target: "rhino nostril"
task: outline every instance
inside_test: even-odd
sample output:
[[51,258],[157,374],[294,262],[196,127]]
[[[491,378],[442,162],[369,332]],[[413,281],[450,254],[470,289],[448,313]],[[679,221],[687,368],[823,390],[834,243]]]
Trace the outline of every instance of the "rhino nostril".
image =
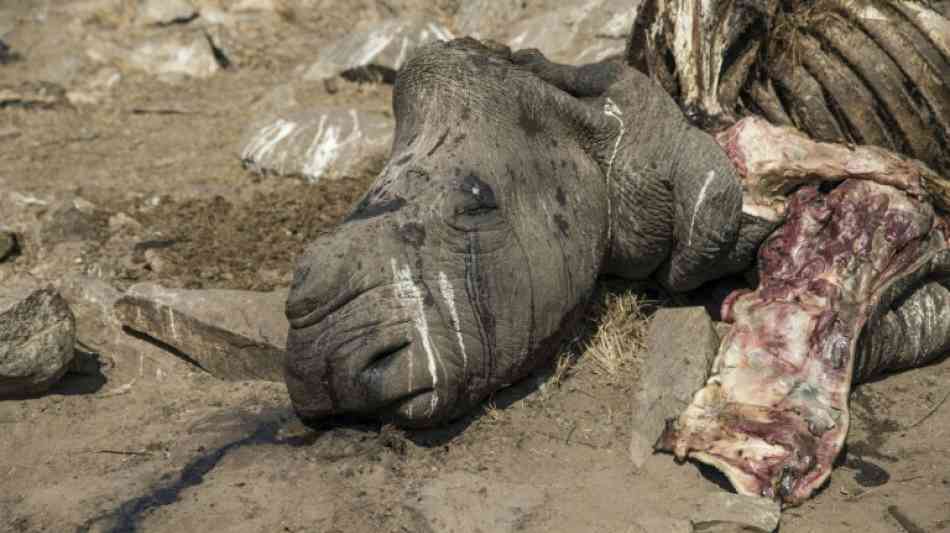
[[372,355],[368,360],[362,371],[363,374],[371,379],[381,371],[383,367],[389,364],[393,358],[407,351],[412,343],[410,340],[405,340],[382,349]]

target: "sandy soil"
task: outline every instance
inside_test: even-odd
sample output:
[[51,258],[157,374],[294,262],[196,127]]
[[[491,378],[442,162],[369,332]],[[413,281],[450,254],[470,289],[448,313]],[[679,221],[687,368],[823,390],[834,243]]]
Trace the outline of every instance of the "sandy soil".
[[[417,432],[366,426],[310,429],[295,420],[282,384],[220,382],[144,341],[137,350],[99,354],[101,374],[70,375],[47,396],[0,404],[0,531],[342,531],[662,531],[676,517],[687,517],[701,495],[723,490],[721,478],[692,464],[677,465],[670,456],[654,455],[639,473],[629,461],[630,403],[638,385],[636,349],[612,374],[590,357],[568,358],[569,365],[544,369],[521,384],[499,393],[481,410],[445,429]],[[341,33],[341,18],[360,16],[369,4],[358,3],[346,13],[340,1],[334,14],[289,22],[281,16],[261,22],[262,43],[281,42],[281,32],[304,25],[312,42],[285,47],[264,58],[264,44],[250,50],[242,65],[205,80],[164,83],[143,75],[126,75],[108,98],[95,105],[0,109],[0,177],[0,190],[53,201],[82,196],[110,218],[121,212],[138,223],[87,240],[68,270],[98,277],[120,289],[144,279],[182,287],[268,289],[288,283],[293,257],[319,232],[338,220],[372,178],[372,172],[309,186],[293,179],[255,176],[242,168],[237,156],[241,135],[258,101],[287,79],[313,48]],[[859,386],[852,399],[854,420],[846,454],[827,487],[806,505],[784,512],[781,532],[921,533],[950,530],[950,403],[939,406],[950,391],[950,360]],[[21,19],[7,41],[16,49],[32,51],[20,62],[0,66],[1,84],[37,81],[57,57],[56,37],[75,17],[51,11],[41,24],[31,17],[30,1],[12,2]],[[311,88],[313,98],[385,108],[390,89],[342,83],[330,91],[321,83]],[[28,250],[2,269],[30,270],[46,260]],[[96,337],[97,322],[80,320],[80,337]],[[582,329],[577,344],[563,348],[580,353],[589,337]],[[145,261],[147,248],[160,253],[161,261]],[[453,9],[449,2],[436,6],[444,16]],[[89,32],[114,30],[89,25]]]

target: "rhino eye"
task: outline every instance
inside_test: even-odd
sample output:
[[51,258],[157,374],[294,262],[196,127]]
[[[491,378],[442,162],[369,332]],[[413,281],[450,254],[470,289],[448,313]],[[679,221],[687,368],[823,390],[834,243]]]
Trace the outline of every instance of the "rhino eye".
[[493,189],[487,184],[474,176],[469,176],[457,182],[456,188],[451,194],[451,214],[449,222],[451,226],[464,231],[479,231],[491,229],[502,222],[499,206]]
[[497,209],[498,207],[493,191],[489,188],[481,190],[477,187],[473,187],[472,189],[462,192],[459,204],[455,205],[454,214],[456,215],[477,216],[486,214]]
[[461,193],[460,203],[455,207],[455,215],[465,215],[474,216],[485,214],[498,208],[494,191],[489,185],[474,175],[470,175],[459,181],[459,189]]

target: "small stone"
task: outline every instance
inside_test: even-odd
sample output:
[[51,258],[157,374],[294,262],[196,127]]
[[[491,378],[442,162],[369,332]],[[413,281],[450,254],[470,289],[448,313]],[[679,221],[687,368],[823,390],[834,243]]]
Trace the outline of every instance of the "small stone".
[[0,108],[13,107],[32,109],[50,109],[67,103],[66,92],[62,86],[48,82],[24,82],[18,85],[8,86],[0,86]]
[[19,59],[19,55],[7,44],[0,38],[0,65],[11,63]]
[[139,25],[165,25],[179,23],[184,23],[193,20],[198,14],[196,9],[186,0],[139,0],[136,13],[135,22]]
[[169,289],[153,284],[140,284],[132,287],[115,305],[116,316],[122,324],[175,349],[188,360],[218,378],[231,381],[252,380],[279,381],[283,379],[283,364],[288,326],[284,313],[287,290],[281,290],[268,293],[231,290],[201,290]]
[[353,109],[328,107],[309,110],[293,109],[284,112],[276,117],[259,121],[248,130],[241,154],[242,163],[253,171],[265,175],[299,176],[311,183],[315,183],[325,176],[342,176],[351,175],[374,160],[384,158],[391,145],[394,128],[394,120],[380,113],[374,113]]
[[221,69],[212,47],[205,33],[201,31],[191,31],[178,33],[164,34],[141,43],[125,56],[126,63],[131,67],[158,76],[169,76],[173,79],[176,75],[187,78],[206,78],[212,76]]
[[51,247],[57,243],[87,241],[102,241],[108,236],[110,214],[81,198],[76,198],[56,204],[42,217],[39,232],[39,239],[44,247]]
[[640,384],[632,412],[633,434],[629,450],[631,458],[637,468],[641,468],[653,451],[653,446],[665,427],[666,420],[679,415],[689,404],[695,392],[702,388],[708,376],[708,369],[718,350],[719,339],[708,313],[703,307],[663,308],[654,315],[649,328],[647,345],[641,365]]
[[0,231],[0,262],[2,262],[8,258],[11,257],[17,252],[18,248],[17,240],[15,234],[1,230]]
[[41,394],[58,381],[67,370],[74,354],[75,330],[75,319],[67,303],[54,288],[40,286],[33,278],[19,277],[6,281],[0,288],[0,399]]
[[770,533],[778,529],[781,516],[781,505],[772,499],[741,495],[724,492],[718,492],[707,495],[697,502],[695,511],[690,518],[695,531],[700,532],[731,533],[747,532]]
[[363,24],[336,43],[321,50],[317,59],[306,71],[303,77],[306,80],[317,81],[342,75],[347,78],[358,81],[382,81],[391,83],[395,78],[395,73],[419,46],[435,40],[449,40],[453,38],[452,33],[437,23],[421,18],[413,17],[404,19],[392,19],[369,25]]

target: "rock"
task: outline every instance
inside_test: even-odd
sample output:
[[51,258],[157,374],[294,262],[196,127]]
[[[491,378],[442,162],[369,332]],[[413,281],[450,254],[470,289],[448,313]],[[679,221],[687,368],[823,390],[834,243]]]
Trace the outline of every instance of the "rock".
[[131,384],[152,380],[163,382],[176,378],[181,378],[196,373],[193,365],[181,360],[154,344],[125,333],[115,313],[115,304],[124,294],[100,279],[83,275],[67,274],[58,278],[55,283],[57,288],[70,305],[76,319],[76,337],[83,346],[96,352],[101,362],[107,362],[108,382],[114,390],[128,390]]
[[508,35],[507,43],[514,49],[537,48],[551,60],[573,64],[591,63],[622,54],[626,45],[626,37],[630,30],[639,5],[639,0],[576,0],[563,7],[520,21],[513,26]]
[[241,152],[241,158],[245,166],[258,173],[288,176],[300,176],[313,184],[328,175],[338,176],[351,175],[374,159],[381,159],[388,153],[392,140],[394,120],[380,113],[372,113],[353,109],[328,107],[309,111],[293,110],[282,113],[277,117],[258,122],[248,130]]
[[432,531],[451,531],[456,533],[497,532],[518,531],[523,528],[523,521],[538,507],[544,503],[546,497],[543,491],[534,486],[508,483],[496,480],[488,480],[466,472],[452,472],[436,478],[423,485],[416,496],[407,501],[406,505],[418,511],[427,521]]
[[0,262],[2,262],[8,258],[13,256],[18,250],[18,245],[15,233],[4,231],[0,228]]
[[230,11],[235,13],[252,12],[275,12],[283,8],[281,0],[239,0],[229,8]]
[[391,19],[378,23],[363,23],[335,44],[321,49],[316,62],[307,68],[303,76],[304,80],[317,81],[331,78],[341,75],[349,79],[360,81],[380,80],[391,83],[395,78],[395,73],[410,56],[418,46],[434,40],[449,40],[453,37],[450,31],[436,23],[417,16],[403,19]]
[[459,36],[470,36],[480,39],[503,40],[506,31],[514,21],[518,20],[523,13],[524,7],[522,0],[471,0],[462,3],[455,17],[454,24]]
[[206,78],[212,76],[221,69],[213,48],[206,34],[201,31],[190,31],[186,32],[163,34],[147,40],[141,43],[125,56],[125,63],[130,67],[158,76],[181,76],[195,78]]
[[100,209],[93,204],[81,198],[75,198],[56,204],[41,218],[38,239],[44,248],[49,248],[59,243],[87,241],[101,241],[108,237],[110,213]]
[[19,54],[12,50],[9,45],[5,43],[1,38],[0,41],[0,65],[11,63],[19,59]]
[[139,25],[166,25],[178,23],[185,23],[190,21],[197,17],[198,13],[194,6],[186,0],[139,0],[137,7],[135,21]]
[[709,367],[718,350],[719,339],[709,316],[703,307],[661,308],[654,316],[650,325],[646,350],[641,365],[639,390],[633,402],[632,420],[634,425],[630,448],[631,458],[637,468],[642,467],[648,456],[652,454],[654,444],[664,428],[667,419],[679,415],[689,404],[694,393],[702,388],[707,378]]
[[54,288],[41,286],[32,278],[20,277],[5,282],[0,288],[0,399],[33,395],[43,393],[59,380],[67,370],[74,354],[75,330],[75,319],[67,303]]
[[63,105],[67,102],[65,89],[59,85],[47,82],[24,82],[18,85],[8,86],[0,86],[0,109],[7,107],[13,107],[43,109],[49,109]]
[[170,289],[151,284],[140,284],[134,286],[115,303],[116,316],[122,324],[133,330],[144,334],[180,352],[183,357],[220,379],[236,381],[253,379],[276,381],[283,380],[283,362],[288,326],[284,313],[287,290],[268,293],[230,290],[198,290]]
[[781,515],[781,505],[772,499],[745,496],[723,492],[718,492],[707,495],[697,502],[695,511],[690,518],[695,532],[735,533],[745,532],[770,533],[778,529]]

